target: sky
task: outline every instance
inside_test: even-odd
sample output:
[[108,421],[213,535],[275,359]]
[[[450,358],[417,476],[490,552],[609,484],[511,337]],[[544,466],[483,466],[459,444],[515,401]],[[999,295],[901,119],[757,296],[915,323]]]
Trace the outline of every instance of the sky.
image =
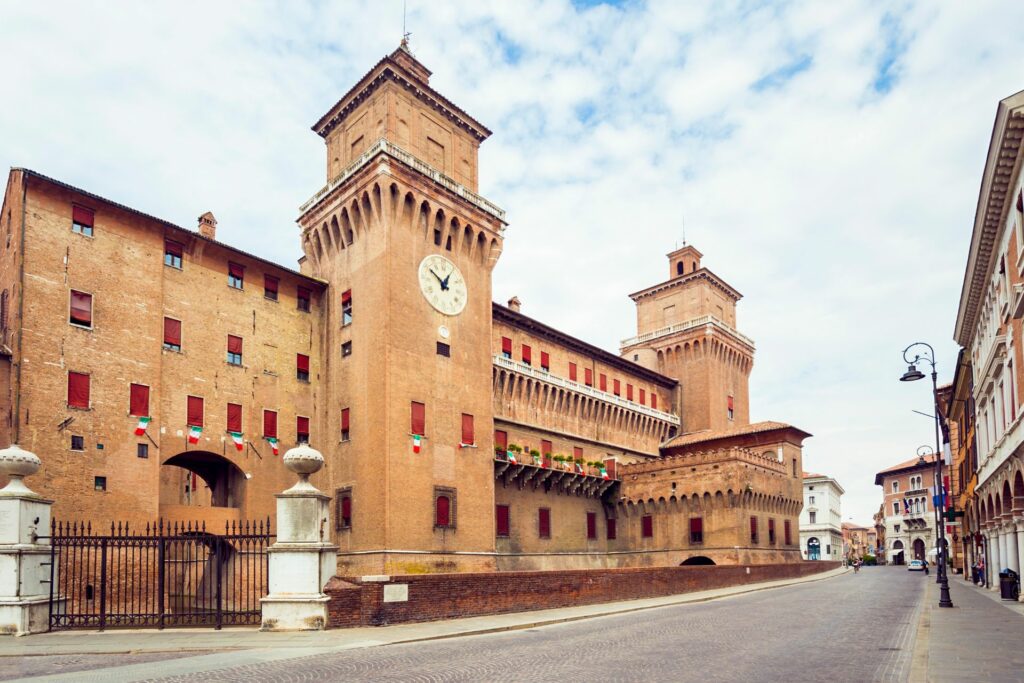
[[[406,24],[416,56],[432,71],[432,86],[495,132],[480,152],[480,191],[509,213],[504,251],[494,275],[494,300],[520,297],[524,313],[612,351],[635,332],[635,309],[627,294],[667,279],[666,254],[685,239],[706,254],[702,263],[742,292],[737,327],[758,343],[751,383],[751,418],[789,422],[815,435],[805,442],[804,469],[833,475],[845,489],[842,518],[868,524],[882,499],[873,474],[934,442],[931,420],[931,394],[926,382],[900,383],[903,347],[924,340],[936,348],[940,384],[950,381],[957,350],[952,338],[982,171],[998,101],[1024,88],[1024,23],[1024,2],[738,2],[513,0],[408,1]],[[402,38],[402,2],[20,2],[0,0],[0,165],[28,167],[186,227],[208,209],[218,217],[218,239],[291,267],[299,255],[297,207],[325,183],[324,143],[308,128]]]

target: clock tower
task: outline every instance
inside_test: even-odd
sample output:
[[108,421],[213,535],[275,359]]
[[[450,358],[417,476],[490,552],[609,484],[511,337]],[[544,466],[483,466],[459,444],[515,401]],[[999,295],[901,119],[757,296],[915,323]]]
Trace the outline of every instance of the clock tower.
[[487,342],[491,331],[491,273],[503,247],[504,211],[477,194],[477,151],[490,131],[429,86],[430,71],[403,45],[380,61],[312,127],[327,143],[327,184],[300,208],[304,271],[328,283],[319,323],[323,328],[321,394],[316,398],[326,463],[326,486],[335,498],[332,535],[339,546],[339,575],[482,570],[494,569],[492,362]]

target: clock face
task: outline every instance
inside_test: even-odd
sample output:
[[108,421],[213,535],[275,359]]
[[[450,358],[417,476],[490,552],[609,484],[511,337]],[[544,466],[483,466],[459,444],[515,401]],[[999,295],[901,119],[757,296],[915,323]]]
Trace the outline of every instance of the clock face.
[[423,259],[419,267],[418,278],[421,291],[433,308],[446,315],[455,316],[462,312],[467,302],[467,287],[461,273],[454,263],[441,255],[430,255]]

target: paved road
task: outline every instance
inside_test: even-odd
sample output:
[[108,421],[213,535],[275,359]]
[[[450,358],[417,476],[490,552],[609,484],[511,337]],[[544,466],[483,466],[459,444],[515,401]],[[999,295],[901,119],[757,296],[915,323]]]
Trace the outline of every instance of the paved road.
[[927,578],[900,568],[865,568],[833,579],[702,603],[671,607],[512,632],[362,649],[211,671],[189,676],[151,679],[163,681],[247,682],[260,681],[560,681],[799,681],[847,680],[866,681],[905,681],[908,675],[913,643]]

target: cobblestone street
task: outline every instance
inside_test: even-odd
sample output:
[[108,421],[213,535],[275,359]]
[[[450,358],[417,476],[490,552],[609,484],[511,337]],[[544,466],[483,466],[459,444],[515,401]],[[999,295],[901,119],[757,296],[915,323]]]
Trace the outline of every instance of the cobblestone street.
[[[152,681],[511,681],[676,680],[727,681],[774,680],[797,681],[846,680],[904,681],[909,675],[915,631],[929,578],[897,568],[866,568],[858,574],[848,573],[834,578],[706,602],[680,605],[503,633],[355,649],[234,666],[229,662],[236,653],[205,654],[206,665],[201,672],[168,677],[170,661],[145,665]],[[74,680],[124,680],[111,665],[99,659],[90,670],[74,676]],[[36,657],[24,662],[23,676],[68,672],[47,666],[47,657]],[[115,666],[136,663],[125,656]],[[139,669],[133,670],[131,680],[139,680]]]

